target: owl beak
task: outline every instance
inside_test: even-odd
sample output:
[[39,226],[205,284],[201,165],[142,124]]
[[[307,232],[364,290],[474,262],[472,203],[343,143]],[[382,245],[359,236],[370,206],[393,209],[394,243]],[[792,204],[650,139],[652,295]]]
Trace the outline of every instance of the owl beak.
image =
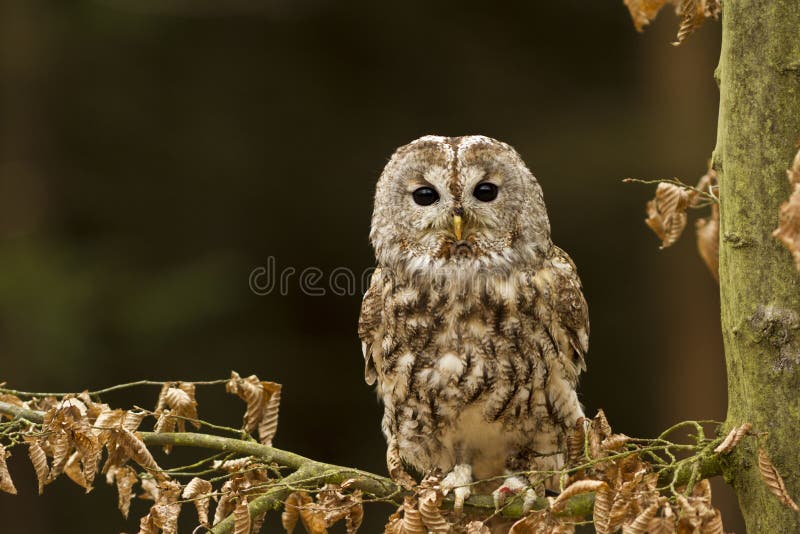
[[457,241],[462,241],[463,221],[461,215],[453,215],[453,227],[455,236]]

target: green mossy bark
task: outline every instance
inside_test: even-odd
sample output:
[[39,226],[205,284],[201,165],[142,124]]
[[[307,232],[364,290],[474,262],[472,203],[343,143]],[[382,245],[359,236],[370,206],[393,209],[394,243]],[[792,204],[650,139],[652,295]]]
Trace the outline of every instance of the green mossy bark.
[[[800,498],[800,295],[800,277],[789,254],[771,235],[778,223],[778,210],[790,193],[786,172],[794,155],[800,131],[800,0],[725,0],[723,8],[723,32],[721,58],[717,75],[720,86],[720,110],[717,142],[713,162],[720,175],[721,216],[720,245],[720,280],[722,321],[728,376],[728,426],[751,422],[756,430],[769,432],[768,438],[761,440],[786,483],[789,493],[796,499]],[[800,532],[800,516],[784,506],[766,488],[758,473],[754,445],[745,445],[726,462],[726,478],[736,490],[749,533]]]

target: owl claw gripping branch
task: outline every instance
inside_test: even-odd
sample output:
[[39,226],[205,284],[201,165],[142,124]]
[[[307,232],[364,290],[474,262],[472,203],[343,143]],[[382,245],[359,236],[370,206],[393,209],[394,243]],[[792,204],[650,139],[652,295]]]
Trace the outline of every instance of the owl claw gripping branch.
[[575,389],[588,347],[588,312],[575,266],[567,254],[552,243],[541,188],[516,151],[507,144],[482,136],[455,137],[426,136],[396,150],[378,181],[370,236],[378,264],[362,304],[359,332],[364,351],[366,381],[377,386],[377,392],[384,405],[382,427],[388,443],[387,460],[392,477],[408,486],[410,469],[419,475],[442,474],[442,487],[454,492],[459,509],[470,492],[494,493],[499,506],[508,493],[534,495],[552,484],[552,474],[563,466],[567,432],[583,414]]

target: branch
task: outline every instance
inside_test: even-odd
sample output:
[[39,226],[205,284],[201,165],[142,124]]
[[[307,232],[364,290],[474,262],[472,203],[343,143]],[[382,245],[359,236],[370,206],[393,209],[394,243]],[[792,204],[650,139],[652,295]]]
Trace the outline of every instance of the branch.
[[[254,498],[248,505],[251,517],[255,517],[279,505],[296,488],[314,489],[326,483],[339,484],[350,479],[350,485],[377,500],[399,505],[408,492],[388,478],[358,469],[321,462],[287,451],[260,444],[254,441],[191,432],[171,433],[137,432],[139,436],[147,446],[162,446],[167,445],[200,448],[251,456],[295,470],[274,485],[270,490]],[[710,444],[693,461],[681,460],[672,467],[666,467],[660,472],[659,486],[681,486],[692,480],[709,478],[721,474],[720,456],[710,452]],[[557,514],[563,516],[589,516],[593,511],[594,493],[573,496]],[[490,495],[474,495],[465,502],[465,513],[488,515],[494,513],[494,502]],[[26,409],[4,402],[0,402],[0,413],[35,423],[43,422],[43,412]],[[515,499],[502,509],[502,516],[513,518],[524,516],[521,500]],[[233,529],[233,517],[230,516],[212,528],[213,534],[227,534]],[[549,504],[546,498],[538,498],[533,507],[538,510],[547,508]],[[445,500],[445,506],[452,507],[453,501],[451,497]]]

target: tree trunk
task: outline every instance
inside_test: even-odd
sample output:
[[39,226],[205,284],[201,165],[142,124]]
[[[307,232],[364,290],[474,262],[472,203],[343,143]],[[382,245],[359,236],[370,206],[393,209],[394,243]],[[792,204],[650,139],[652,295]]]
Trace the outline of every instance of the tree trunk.
[[[790,195],[786,174],[795,152],[800,130],[800,0],[725,0],[723,8],[723,35],[718,77],[721,96],[717,144],[712,161],[720,176],[721,216],[720,243],[720,280],[722,321],[728,376],[728,426],[751,422],[755,430],[769,432],[768,438],[759,440],[784,478],[790,495],[800,497],[800,288],[800,279],[789,253],[771,235],[778,222],[779,205]],[[754,447],[740,449],[726,464],[726,478],[736,490],[749,533],[800,532],[800,515],[785,507],[768,490],[760,479]]]

